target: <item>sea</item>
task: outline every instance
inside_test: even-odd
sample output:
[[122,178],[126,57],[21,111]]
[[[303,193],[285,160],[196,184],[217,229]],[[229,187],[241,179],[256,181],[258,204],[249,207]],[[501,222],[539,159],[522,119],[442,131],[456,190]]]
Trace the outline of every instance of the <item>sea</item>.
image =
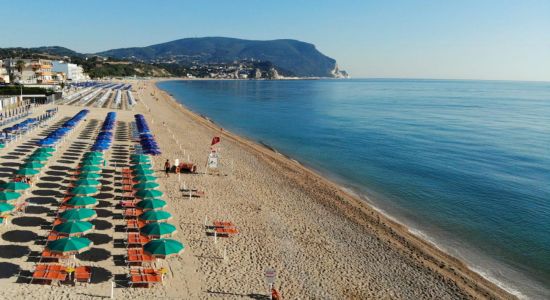
[[465,262],[471,268],[521,298],[550,299],[550,82],[450,80],[353,79],[349,80],[291,80],[285,81],[237,80],[181,80],[161,82],[157,85],[195,113],[204,115],[227,130],[264,144],[298,161],[356,194],[389,216],[409,227],[411,231]]

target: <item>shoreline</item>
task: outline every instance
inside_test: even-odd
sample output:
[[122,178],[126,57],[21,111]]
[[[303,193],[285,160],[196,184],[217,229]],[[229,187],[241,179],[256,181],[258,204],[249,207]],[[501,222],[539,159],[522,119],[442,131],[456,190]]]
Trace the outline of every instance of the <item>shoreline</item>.
[[[280,152],[273,147],[259,141],[253,141],[226,130],[220,131],[221,127],[206,116],[197,114],[175,100],[173,96],[158,87],[156,83],[167,80],[190,80],[173,78],[162,80],[154,80],[150,81],[155,90],[164,98],[169,100],[169,104],[183,113],[193,121],[211,130],[218,131],[221,136],[234,142],[238,145],[255,154],[269,164],[284,169],[283,176],[297,181],[303,187],[307,186],[327,190],[334,196],[333,203],[325,203],[323,204],[336,209],[338,213],[384,241],[389,245],[404,255],[412,257],[418,265],[451,281],[473,298],[497,298],[512,299],[517,297],[502,287],[473,270],[459,259],[447,253],[432,242],[415,233],[415,230],[402,224],[355,193],[351,193],[347,188],[336,183],[289,156]],[[301,182],[294,177],[303,175],[306,180]]]

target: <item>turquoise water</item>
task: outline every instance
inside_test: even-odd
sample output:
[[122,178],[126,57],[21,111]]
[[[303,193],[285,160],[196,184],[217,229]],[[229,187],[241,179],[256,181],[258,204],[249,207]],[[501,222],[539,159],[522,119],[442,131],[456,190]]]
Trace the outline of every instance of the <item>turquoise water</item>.
[[550,298],[550,83],[520,82],[414,80],[318,80],[314,81],[171,81],[159,83],[159,87],[167,91],[193,111],[206,115],[225,128],[269,145],[315,169],[370,200],[374,205],[408,225],[454,255],[466,259],[469,265],[529,297]]

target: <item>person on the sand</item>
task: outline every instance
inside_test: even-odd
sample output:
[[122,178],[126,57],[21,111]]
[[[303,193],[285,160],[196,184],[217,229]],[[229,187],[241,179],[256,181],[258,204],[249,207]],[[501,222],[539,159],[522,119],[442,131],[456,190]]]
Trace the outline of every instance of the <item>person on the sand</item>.
[[166,177],[169,177],[169,174],[171,166],[169,160],[167,159],[164,165],[165,169]]

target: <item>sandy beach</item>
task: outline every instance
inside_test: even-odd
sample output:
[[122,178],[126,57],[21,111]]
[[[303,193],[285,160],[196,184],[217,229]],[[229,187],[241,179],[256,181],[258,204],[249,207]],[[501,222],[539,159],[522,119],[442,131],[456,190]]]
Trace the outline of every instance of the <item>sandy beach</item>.
[[[263,146],[221,129],[215,124],[191,112],[155,86],[155,81],[132,81],[138,103],[133,110],[118,110],[113,147],[106,155],[109,163],[104,169],[103,184],[94,232],[87,235],[95,243],[92,249],[77,256],[78,264],[93,266],[94,270],[91,284],[51,286],[24,283],[35,262],[34,258],[44,246],[42,239],[49,233],[43,226],[53,221],[55,211],[71,178],[70,171],[76,168],[78,159],[92,144],[109,109],[90,107],[90,114],[59,147],[44,169],[39,180],[22,198],[29,203],[27,212],[11,218],[9,225],[0,226],[0,286],[4,292],[0,298],[96,299],[110,296],[112,279],[117,284],[114,290],[115,298],[155,299],[268,299],[268,287],[264,278],[265,269],[271,267],[277,271],[276,285],[284,299],[510,299],[514,297],[469,269],[464,264],[410,233],[407,229],[379,213],[363,201],[347,193],[343,189],[297,163]],[[168,211],[175,217],[170,221],[179,230],[174,237],[187,247],[181,256],[159,261],[157,266],[169,269],[163,284],[149,289],[124,287],[123,283],[128,270],[123,261],[125,249],[121,244],[125,237],[120,209],[116,207],[119,192],[120,168],[126,165],[132,144],[130,126],[136,112],[144,115],[163,153],[153,159]],[[0,180],[8,181],[24,160],[36,147],[32,142],[79,111],[84,107],[60,105],[57,117],[44,128],[40,128],[2,150]],[[166,159],[187,161],[188,157],[198,166],[198,174],[164,175],[162,167]],[[215,220],[232,221],[240,232],[231,238],[218,238],[208,235],[205,226]],[[218,175],[206,174],[205,164],[210,148],[210,142],[215,135],[221,137],[220,149],[221,167]],[[179,189],[184,186],[206,192],[204,197],[188,199]],[[35,108],[35,115],[53,106],[47,105]]]

